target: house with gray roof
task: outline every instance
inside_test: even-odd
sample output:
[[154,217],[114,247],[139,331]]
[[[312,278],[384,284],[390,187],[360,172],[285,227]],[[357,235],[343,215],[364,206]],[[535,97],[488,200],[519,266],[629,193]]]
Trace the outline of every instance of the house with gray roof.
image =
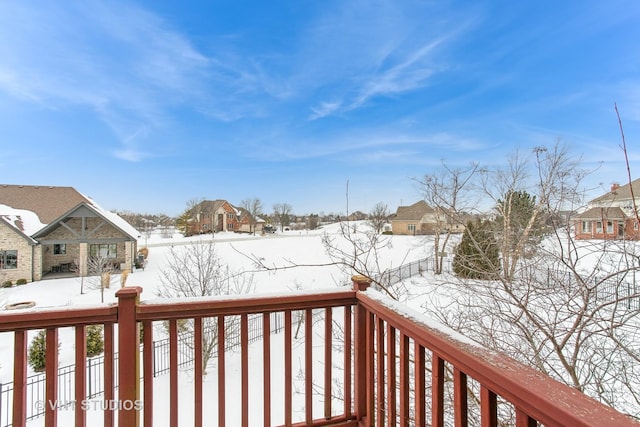
[[634,201],[640,194],[640,178],[625,185],[612,184],[610,191],[590,201],[586,210],[572,217],[576,239],[623,239],[636,240],[640,238],[636,209],[639,205]]
[[434,208],[430,206],[423,200],[408,206],[399,206],[395,214],[390,219],[393,234],[408,235],[423,235],[447,232],[452,233],[460,233],[464,231],[466,219],[469,215],[459,214],[438,207]]
[[114,270],[132,269],[137,251],[137,243],[140,233],[116,214],[105,210],[92,200],[71,187],[0,185],[0,283],[23,279],[29,282],[39,280],[49,273],[65,273],[83,275],[95,273],[90,270],[90,260],[98,258],[109,264]]

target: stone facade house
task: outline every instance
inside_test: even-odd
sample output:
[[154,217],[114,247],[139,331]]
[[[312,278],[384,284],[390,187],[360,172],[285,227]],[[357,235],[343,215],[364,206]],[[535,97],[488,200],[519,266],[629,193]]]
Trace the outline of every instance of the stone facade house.
[[91,257],[103,259],[116,270],[132,269],[137,250],[138,231],[117,215],[103,209],[93,201],[70,187],[27,186],[15,185],[0,185],[0,283],[23,279],[27,281],[39,280],[49,273],[72,273],[83,275],[92,274],[89,267]]
[[576,239],[621,239],[638,240],[640,236],[639,226],[634,207],[634,197],[640,197],[640,178],[624,186],[613,184],[610,191],[589,202],[586,210],[576,215],[571,218]]
[[439,208],[434,208],[430,206],[423,200],[408,206],[399,206],[395,214],[390,219],[393,234],[408,235],[421,235],[434,234],[437,232],[442,232],[461,233],[464,229],[464,221],[461,216],[456,222],[453,217],[454,215]]
[[428,234],[429,229],[433,226],[432,218],[436,211],[424,201],[422,200],[409,206],[399,206],[395,214],[391,219],[392,231],[394,235],[409,235]]
[[245,209],[236,207],[225,200],[204,200],[192,208],[191,213],[191,217],[188,221],[187,230],[187,235],[203,234],[208,233],[225,231],[238,232],[252,232],[255,225],[255,232],[261,232],[265,221],[258,218],[253,220],[251,214]]

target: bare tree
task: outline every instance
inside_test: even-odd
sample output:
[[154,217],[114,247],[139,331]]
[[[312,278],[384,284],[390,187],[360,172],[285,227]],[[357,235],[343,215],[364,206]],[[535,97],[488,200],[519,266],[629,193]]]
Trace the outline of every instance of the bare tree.
[[478,163],[473,163],[465,168],[451,168],[443,163],[441,170],[425,176],[423,180],[418,181],[427,204],[434,208],[435,225],[434,230],[434,252],[435,266],[434,270],[436,274],[443,274],[443,262],[446,255],[446,248],[452,231],[463,231],[469,216],[464,213],[475,209],[477,202],[472,197],[473,181],[479,168]]
[[388,221],[390,213],[386,204],[382,202],[378,202],[372,209],[369,215],[369,222],[371,226],[376,233],[382,233],[384,226]]
[[[166,298],[176,298],[206,296],[233,295],[246,294],[253,290],[253,275],[234,271],[222,263],[215,250],[215,244],[211,241],[198,241],[193,244],[179,247],[171,247],[167,261],[167,267],[160,274],[160,285],[157,291],[158,296]],[[204,318],[203,323],[203,343],[202,347],[203,365],[205,369],[209,361],[215,354],[217,342],[217,318]],[[225,322],[225,334],[231,339],[239,334],[239,324],[231,319]],[[194,327],[193,319],[189,319],[180,325],[182,331],[192,332]]]
[[273,214],[276,220],[280,225],[282,232],[284,229],[285,225],[290,223],[291,221],[292,210],[292,206],[286,203],[278,203],[273,206]]
[[[582,205],[580,185],[585,174],[576,159],[570,158],[561,146],[550,147],[535,148],[531,162],[516,156],[512,157],[508,166],[502,170],[483,172],[483,188],[494,200],[496,210],[502,219],[494,230],[499,243],[502,268],[496,268],[491,280],[441,280],[424,308],[428,314],[477,341],[506,353],[583,392],[635,417],[640,417],[640,351],[637,328],[640,317],[640,287],[637,282],[639,248],[634,241],[576,241],[569,227],[554,222],[532,252],[525,249],[538,239],[530,239],[542,217],[557,217],[559,209]],[[536,198],[527,221],[519,222],[512,209],[517,205],[507,200],[525,189]]]
[[250,232],[255,233],[256,226],[258,218],[262,213],[263,208],[260,199],[256,198],[246,199],[241,202],[241,207],[247,211],[249,215],[250,225]]
[[[89,274],[88,281],[89,288],[94,289],[100,289],[101,295],[101,302],[104,303],[104,289],[110,287],[111,274],[112,274],[114,270],[113,259],[98,251],[95,255],[88,257],[87,263],[88,273]],[[81,294],[84,282],[84,278],[81,278]]]

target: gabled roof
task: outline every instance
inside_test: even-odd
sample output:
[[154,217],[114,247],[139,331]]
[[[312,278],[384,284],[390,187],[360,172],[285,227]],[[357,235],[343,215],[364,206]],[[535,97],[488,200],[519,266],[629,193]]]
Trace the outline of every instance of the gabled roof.
[[594,207],[572,218],[578,220],[613,220],[624,219],[628,218],[624,211],[619,207]]
[[[16,227],[21,221],[24,234],[31,236],[38,234],[50,224],[68,215],[80,205],[84,205],[131,237],[137,239],[140,234],[136,229],[119,216],[102,208],[90,198],[83,195],[71,187],[12,185],[0,185],[0,214],[6,221]],[[19,216],[20,222],[12,218]]]
[[631,190],[633,189],[634,196],[640,198],[640,179],[636,179],[629,184],[618,186],[613,185],[611,191],[594,199],[589,203],[592,205],[601,205],[609,203],[616,201],[626,200],[631,199]]
[[[236,208],[231,204],[225,200],[204,200],[197,205],[196,206],[196,211],[209,213],[218,211],[220,208],[224,208],[225,205],[227,205],[237,213]],[[228,209],[224,209],[225,211],[229,211]],[[195,214],[199,212],[194,212]]]
[[125,234],[135,240],[140,236],[139,232],[118,215],[108,211],[103,210],[92,203],[84,203],[84,201],[59,217],[57,220],[52,222],[32,235],[35,238],[45,236],[51,231],[58,226],[58,221],[74,215],[73,214],[80,211],[84,208],[106,221]]
[[398,206],[396,214],[393,220],[401,221],[414,220],[418,220],[422,219],[425,214],[431,213],[435,212],[433,208],[427,205],[424,199],[409,206]]

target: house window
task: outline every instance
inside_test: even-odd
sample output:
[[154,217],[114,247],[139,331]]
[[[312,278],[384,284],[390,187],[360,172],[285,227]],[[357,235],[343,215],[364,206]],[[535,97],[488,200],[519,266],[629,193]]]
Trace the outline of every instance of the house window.
[[227,223],[227,230],[233,230],[234,228],[234,224],[232,223]]
[[53,254],[56,255],[66,255],[66,244],[54,244],[53,247]]
[[612,232],[613,234],[613,225],[612,221],[607,221],[607,230],[606,232],[611,234]]
[[591,221],[583,221],[582,224],[582,232],[585,233],[590,233],[592,230],[592,225]]
[[408,224],[407,226],[407,230],[410,232],[415,233],[416,229],[416,225],[414,224]]
[[0,269],[17,269],[17,250],[6,250],[4,251],[0,251]]
[[596,232],[598,233],[602,233],[603,229],[602,223],[603,222],[600,221],[596,222]]
[[227,216],[228,216],[228,220],[233,220],[235,216],[233,213],[228,213]]
[[115,244],[91,244],[90,247],[90,256],[95,258],[108,259],[113,259],[117,257],[117,249],[116,251],[117,245]]

